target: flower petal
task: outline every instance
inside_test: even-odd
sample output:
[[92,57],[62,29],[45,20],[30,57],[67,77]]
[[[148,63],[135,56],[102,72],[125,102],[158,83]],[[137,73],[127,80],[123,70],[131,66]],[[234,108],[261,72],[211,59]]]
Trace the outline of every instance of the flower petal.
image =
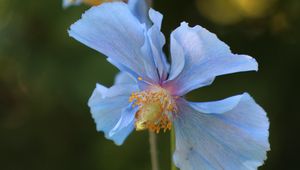
[[170,48],[172,58],[171,63],[171,69],[169,75],[169,80],[173,80],[175,78],[181,73],[183,69],[185,64],[185,60],[184,51],[182,47],[177,41],[174,37],[174,33],[175,32],[171,33],[171,43]]
[[[149,13],[149,16],[154,26],[158,28],[159,31],[161,28],[163,17],[163,15],[159,12],[151,8],[151,10],[150,8],[147,12],[148,15]],[[162,35],[163,37],[163,34]]]
[[125,72],[120,72],[116,75],[115,79],[115,83],[113,84],[136,84],[136,79],[135,79],[129,74]]
[[113,134],[114,135],[109,135],[109,133],[118,123],[121,117],[122,111],[130,105],[129,100],[128,102],[129,97],[133,91],[137,91],[138,90],[136,85],[129,84],[125,84],[115,85],[110,88],[107,88],[99,84],[97,84],[96,88],[93,93],[88,103],[89,106],[98,131],[102,131],[105,133],[105,137],[114,141],[117,145],[121,145],[125,139],[133,129],[132,126],[129,125],[118,130],[118,132]]
[[109,136],[111,137],[117,134],[124,129],[130,127],[130,128],[133,127],[135,120],[135,113],[137,112],[138,108],[139,107],[133,107],[133,103],[132,103],[122,110],[121,116],[119,120],[112,130],[109,132]]
[[[247,93],[237,96],[236,96],[220,101],[195,104],[196,103],[191,104],[182,99],[179,103],[180,116],[175,119],[176,143],[176,150],[173,157],[175,163],[180,169],[185,170],[212,169],[226,169],[230,170],[249,169],[257,169],[258,166],[261,166],[266,158],[266,153],[270,148],[268,140],[269,132],[268,134],[269,122],[265,112]],[[217,109],[213,107],[225,107],[224,108]]]
[[117,63],[116,66],[122,71],[128,72],[134,76],[140,76],[145,79],[149,79],[154,81],[158,81],[158,76],[154,62],[152,57],[141,49],[145,43],[145,33],[147,30],[145,24],[141,24],[137,18],[131,12],[128,5],[122,2],[115,2],[113,3],[106,3],[92,8],[88,10],[83,14],[81,19],[72,25],[69,31],[69,35],[77,40],[90,47],[102,53],[110,58],[113,64]]
[[211,102],[189,102],[190,106],[191,106],[196,110],[199,112],[204,113],[211,114],[209,113],[217,114],[221,114],[231,110],[238,105],[242,97],[243,97],[248,94],[245,93],[244,95],[238,95],[227,98],[222,100]]
[[146,1],[147,0],[129,0],[128,3],[128,5],[131,11],[138,19],[141,23],[145,23],[148,28],[151,26],[151,22],[148,16],[149,7]]
[[[180,27],[179,27],[172,33],[173,37],[183,49],[185,58],[185,63],[184,67],[182,71],[174,80],[170,80],[166,85],[171,87],[177,90],[172,92],[173,93],[180,96],[185,94],[194,89],[211,84],[215,77],[221,75],[244,71],[257,70],[258,65],[256,61],[252,57],[245,55],[240,55],[232,54],[229,47],[223,42],[218,39],[216,35],[203,28],[199,26],[189,27],[187,23],[183,22]],[[172,60],[176,60],[177,56],[172,56]],[[171,69],[174,69],[176,66],[171,66]]]
[[160,30],[163,16],[158,12],[152,9],[150,9],[149,12],[150,19],[151,19],[153,23],[152,27],[148,30],[149,44],[151,52],[152,53],[155,64],[159,73],[160,79],[162,81],[166,79],[168,74],[169,66],[168,61],[167,63],[166,57],[163,51],[163,47],[165,44],[165,38],[163,34]]

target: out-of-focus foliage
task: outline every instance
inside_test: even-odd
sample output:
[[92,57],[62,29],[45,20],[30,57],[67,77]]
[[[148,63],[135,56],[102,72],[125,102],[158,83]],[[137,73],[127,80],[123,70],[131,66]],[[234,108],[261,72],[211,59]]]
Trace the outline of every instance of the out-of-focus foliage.
[[270,13],[270,12],[275,9],[273,8],[277,1],[278,0],[197,0],[197,6],[199,10],[200,13],[204,16],[210,19],[214,22],[218,24],[233,24],[238,22],[246,18],[259,18],[264,17]]
[[[119,147],[104,138],[103,134],[96,132],[94,123],[91,117],[87,106],[87,102],[97,82],[110,86],[114,76],[118,71],[106,61],[102,55],[68,37],[67,32],[68,27],[79,18],[88,6],[79,6],[62,10],[61,1],[11,0],[0,0],[0,161],[0,169],[20,169],[25,170],[42,169],[71,170],[82,169],[94,169],[113,170],[126,169],[137,170],[150,170],[150,161],[147,132],[136,132],[128,138],[123,146]],[[162,12],[165,18],[163,22],[163,32],[167,35],[179,25],[181,21],[186,21],[193,25],[199,24],[215,33],[230,46],[235,53],[245,53],[255,57],[260,65],[259,72],[242,73],[218,77],[213,85],[193,92],[186,97],[195,101],[204,101],[220,99],[236,94],[248,91],[267,112],[271,122],[270,133],[271,152],[268,153],[268,159],[262,169],[280,170],[285,169],[299,169],[300,138],[298,134],[300,117],[298,106],[300,49],[300,5],[299,0],[228,0],[221,1],[211,0],[154,0],[154,8]],[[159,158],[162,170],[168,169],[170,163],[168,134],[160,133],[159,138]],[[235,22],[224,22],[225,15],[231,15]],[[217,16],[209,17],[207,12],[215,12]]]

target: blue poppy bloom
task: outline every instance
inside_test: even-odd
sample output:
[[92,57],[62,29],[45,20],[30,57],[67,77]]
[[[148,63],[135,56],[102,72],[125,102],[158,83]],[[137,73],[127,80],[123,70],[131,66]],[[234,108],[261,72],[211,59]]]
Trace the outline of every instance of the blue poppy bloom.
[[[265,112],[253,99],[249,94],[245,93],[217,101],[205,102],[189,102],[182,96],[195,89],[210,85],[217,76],[227,74],[252,70],[257,71],[258,67],[257,62],[251,56],[233,54],[227,45],[218,39],[216,35],[200,26],[190,27],[185,21],[171,33],[170,42],[171,63],[168,62],[162,49],[165,43],[164,35],[160,32],[163,15],[152,9],[136,8],[136,0],[128,4],[122,2],[106,3],[90,9],[83,14],[81,19],[71,26],[69,33],[71,37],[107,56],[107,60],[121,71],[116,77],[115,84],[111,87],[106,87],[98,83],[88,103],[98,131],[103,131],[106,138],[114,141],[117,145],[121,145],[130,133],[134,130],[148,130],[156,132],[165,131],[175,128],[176,142],[176,149],[173,156],[173,160],[176,166],[182,170],[215,169],[227,169],[231,170],[254,169],[261,165],[266,158],[266,153],[269,149],[268,135],[269,122]],[[145,10],[149,15],[144,15]]]
[[66,8],[72,5],[78,5],[83,1],[81,0],[63,0],[63,7]]
[[[63,7],[66,8],[70,6],[77,6],[83,3],[88,5],[95,6],[105,2],[120,1],[126,2],[129,0],[63,0]],[[145,0],[141,0],[143,1]]]

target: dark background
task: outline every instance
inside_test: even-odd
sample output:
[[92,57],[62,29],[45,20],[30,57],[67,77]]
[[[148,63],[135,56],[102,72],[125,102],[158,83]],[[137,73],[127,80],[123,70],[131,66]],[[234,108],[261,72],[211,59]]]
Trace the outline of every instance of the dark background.
[[[89,6],[72,7],[63,11],[60,0],[39,1],[35,0],[0,0],[0,169],[7,170],[47,170],[84,169],[121,170],[125,169],[136,170],[150,170],[150,159],[147,132],[133,132],[122,146],[116,146],[110,141],[105,139],[102,133],[97,133],[87,105],[87,101],[91,94],[97,81],[107,86],[112,85],[117,69],[108,63],[102,55],[67,36],[67,28],[79,18]],[[181,21],[188,21],[192,26],[199,24],[217,34],[219,38],[229,44],[233,52],[248,54],[256,58],[260,66],[259,72],[252,72],[235,74],[218,77],[212,86],[207,87],[194,91],[186,97],[191,100],[198,101],[217,100],[246,91],[250,93],[267,112],[271,123],[270,130],[270,136],[271,150],[268,154],[268,158],[261,170],[289,170],[300,169],[300,135],[299,89],[300,19],[300,0],[166,0],[155,0],[153,7],[164,14],[163,31],[169,40],[169,33],[177,27]],[[169,133],[160,133],[159,138],[159,162],[162,170],[168,170],[170,162],[169,145]],[[168,54],[168,43],[165,49]]]

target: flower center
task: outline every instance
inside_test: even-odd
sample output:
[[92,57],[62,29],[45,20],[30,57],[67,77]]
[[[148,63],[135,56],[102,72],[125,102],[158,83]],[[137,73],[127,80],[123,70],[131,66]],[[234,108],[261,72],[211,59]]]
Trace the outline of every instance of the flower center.
[[171,129],[172,125],[171,118],[172,120],[172,113],[176,113],[177,111],[176,103],[172,96],[170,95],[168,91],[158,86],[152,86],[148,89],[140,92],[135,92],[130,96],[129,101],[134,103],[133,107],[137,106],[140,108],[136,114],[136,119],[135,124],[136,130],[143,130],[148,129],[159,134],[161,128],[165,131]]

